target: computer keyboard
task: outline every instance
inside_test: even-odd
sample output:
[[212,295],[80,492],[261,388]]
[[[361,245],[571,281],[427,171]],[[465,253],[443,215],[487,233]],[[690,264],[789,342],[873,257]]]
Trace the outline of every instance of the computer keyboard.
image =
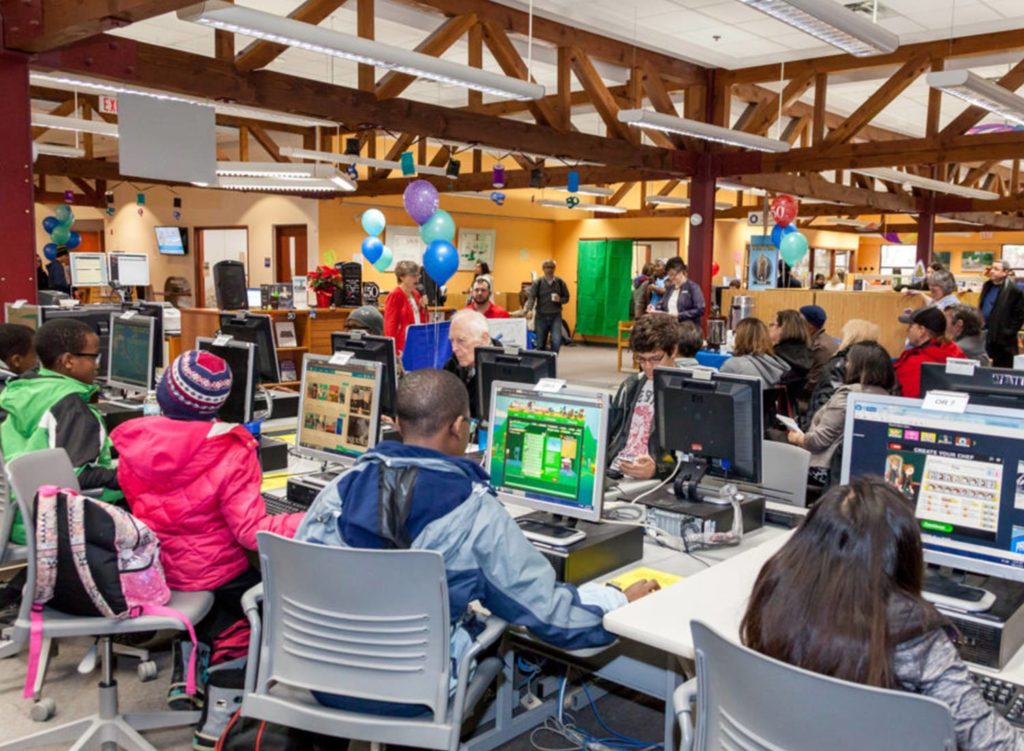
[[972,677],[982,691],[985,699],[1002,715],[1012,724],[1018,727],[1024,727],[1024,687],[988,675],[971,672]]
[[268,515],[272,515],[296,513],[304,513],[308,510],[308,506],[303,504],[292,501],[283,496],[279,496],[269,492],[264,492],[262,495]]

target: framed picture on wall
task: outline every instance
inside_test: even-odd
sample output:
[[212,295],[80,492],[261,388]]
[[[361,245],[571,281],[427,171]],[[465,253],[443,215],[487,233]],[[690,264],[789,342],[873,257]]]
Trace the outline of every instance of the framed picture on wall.
[[961,270],[965,272],[980,272],[993,263],[994,255],[992,252],[964,252],[961,257]]
[[384,243],[392,252],[392,263],[384,270],[393,271],[398,262],[404,260],[410,260],[422,265],[423,253],[427,247],[420,236],[420,228],[413,226],[387,225],[385,232],[385,239]]
[[486,263],[494,271],[496,242],[496,229],[479,229],[465,228],[459,230],[457,246],[459,254],[459,264],[458,269],[462,271],[472,271],[477,263],[482,262]]
[[1010,244],[1002,244],[1001,258],[1007,261],[1013,269],[1018,270],[1024,267],[1024,245]]
[[951,252],[933,252],[932,256],[934,261],[940,263],[948,269],[950,268],[951,262]]

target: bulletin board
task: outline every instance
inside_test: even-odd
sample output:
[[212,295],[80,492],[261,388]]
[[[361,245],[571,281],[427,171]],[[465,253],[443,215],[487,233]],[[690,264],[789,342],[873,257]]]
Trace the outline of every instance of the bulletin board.
[[478,262],[485,262],[493,271],[496,242],[496,229],[478,229],[466,228],[459,231],[458,236],[457,248],[459,253],[459,270],[468,270],[472,271]]
[[387,225],[385,233],[385,245],[390,248],[393,254],[393,261],[384,271],[393,271],[398,262],[405,260],[412,261],[422,266],[423,254],[426,247],[420,236],[420,228],[415,226]]

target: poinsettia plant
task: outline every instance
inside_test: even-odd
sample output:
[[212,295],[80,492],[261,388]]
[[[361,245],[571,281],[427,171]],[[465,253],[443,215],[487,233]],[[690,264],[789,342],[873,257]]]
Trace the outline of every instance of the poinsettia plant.
[[307,280],[311,289],[318,291],[331,292],[341,286],[341,274],[339,270],[331,266],[322,265],[307,274]]

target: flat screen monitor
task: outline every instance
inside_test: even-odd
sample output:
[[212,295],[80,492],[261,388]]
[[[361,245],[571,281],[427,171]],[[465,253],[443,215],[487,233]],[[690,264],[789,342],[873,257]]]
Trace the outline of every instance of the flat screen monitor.
[[187,233],[187,228],[174,226],[157,226],[155,230],[157,245],[159,253],[167,255],[186,255],[188,250]]
[[308,354],[304,359],[301,383],[296,447],[299,453],[309,458],[335,463],[347,464],[375,446],[379,425],[379,403],[381,372],[379,363],[352,359],[344,364],[331,363],[329,356]]
[[213,338],[197,337],[196,342],[197,349],[210,352],[225,360],[232,372],[232,385],[227,399],[218,414],[219,418],[226,422],[243,424],[252,421],[257,387],[255,371],[255,347],[252,343],[233,340],[223,344],[216,344]]
[[110,317],[110,333],[109,356],[107,360],[107,384],[134,393],[148,393],[153,387],[154,378],[153,355],[155,343],[153,319],[145,316],[112,313]]
[[488,469],[494,486],[514,503],[556,515],[596,522],[601,516],[608,407],[607,395],[596,392],[559,391],[554,393],[540,392],[521,384],[497,382],[494,387],[485,465]]
[[105,379],[109,357],[110,325],[111,313],[121,313],[120,306],[102,304],[96,305],[73,306],[69,308],[44,306],[40,307],[40,323],[44,325],[47,321],[59,318],[72,318],[80,320],[90,326],[98,335],[100,342],[100,351],[101,355],[99,363],[100,371]]
[[220,333],[242,341],[248,341],[256,346],[257,370],[260,381],[265,384],[280,383],[279,367],[272,327],[272,320],[269,315],[242,313],[221,313],[220,318]]
[[99,287],[108,285],[107,262],[106,255],[102,253],[72,252],[69,256],[70,273],[72,286],[79,287]]
[[707,471],[715,476],[758,484],[762,482],[762,451],[763,429],[762,390],[760,378],[721,373],[708,369],[655,368],[653,382],[654,414],[659,443],[667,450],[682,452],[707,462]]
[[557,355],[553,352],[507,349],[496,347],[480,347],[475,350],[475,358],[477,397],[480,413],[471,417],[482,419],[489,416],[494,382],[498,381],[534,385],[542,378],[555,378],[557,371]]
[[867,475],[881,477],[900,491],[914,506],[921,531],[926,562],[1024,582],[1024,410],[970,406],[961,414],[924,410],[922,400],[852,393],[848,402],[843,448],[842,483]]
[[365,334],[358,332],[335,332],[331,334],[332,352],[344,351],[353,353],[354,358],[381,363],[381,380],[380,409],[381,413],[393,418],[395,414],[395,404],[397,385],[397,371],[394,338]]
[[125,306],[124,310],[133,310],[138,314],[152,318],[154,322],[154,350],[153,363],[155,370],[164,367],[164,336],[163,317],[164,307],[157,303],[138,302]]
[[40,315],[39,306],[27,304],[18,305],[15,303],[8,302],[4,304],[5,322],[12,324],[18,324],[26,326],[34,330],[38,328]]
[[928,391],[939,390],[968,393],[970,405],[1024,409],[1024,371],[1005,368],[987,367],[974,367],[971,372],[947,372],[947,364],[927,363],[922,366],[921,375],[921,393],[925,395]]
[[109,263],[109,279],[111,284],[125,287],[150,285],[149,257],[143,253],[112,253],[108,255]]

